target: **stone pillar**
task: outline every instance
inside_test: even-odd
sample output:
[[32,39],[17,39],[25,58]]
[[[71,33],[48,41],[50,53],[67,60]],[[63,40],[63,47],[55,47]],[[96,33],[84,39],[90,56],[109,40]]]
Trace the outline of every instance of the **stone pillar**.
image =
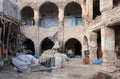
[[91,31],[90,36],[89,48],[90,52],[90,59],[91,61],[97,59],[97,33],[93,32],[92,33]]
[[102,27],[101,30],[101,37],[102,47],[103,57],[103,61],[105,65],[108,64],[109,65],[113,65],[113,63],[115,59],[115,52],[114,54],[115,50],[115,30],[111,28],[107,27]]
[[[100,10],[101,12],[108,9],[112,9],[113,5],[113,0],[100,0]],[[107,4],[109,5],[106,5]]]
[[90,20],[93,19],[93,0],[86,0],[86,4],[84,4],[85,9],[84,7],[85,10],[82,10],[82,15],[83,19],[82,17],[84,26],[88,27],[89,25]]
[[59,9],[59,16],[58,14],[59,21],[59,26],[58,31],[59,35],[58,33],[58,39],[62,41],[64,40],[64,9],[60,8]]
[[40,53],[39,44],[39,22],[40,16],[39,15],[39,11],[34,10],[34,17],[35,21],[36,31],[37,35],[36,33],[36,39],[35,50],[38,55]]
[[58,14],[59,22],[59,26],[63,26],[64,22],[64,9],[59,8],[59,16]]
[[34,9],[34,14],[35,26],[38,26],[39,24],[39,12],[35,10]]
[[[90,58],[88,57],[89,53],[89,49],[88,40],[86,36],[84,36],[82,42],[83,40],[82,47],[82,58]],[[87,54],[88,55],[85,54],[86,52]]]
[[86,15],[88,16],[85,16],[90,18],[88,19],[92,19],[93,17],[93,0],[87,0],[86,3]]

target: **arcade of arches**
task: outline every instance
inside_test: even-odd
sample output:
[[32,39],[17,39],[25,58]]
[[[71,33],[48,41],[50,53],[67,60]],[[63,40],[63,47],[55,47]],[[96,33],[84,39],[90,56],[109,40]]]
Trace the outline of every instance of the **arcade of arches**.
[[[82,25],[83,23],[83,18],[85,18],[81,16],[83,15],[82,9],[80,4],[75,2],[71,2],[67,4],[66,5],[64,9],[63,10],[63,14],[61,14],[60,10],[59,12],[59,7],[55,4],[51,2],[48,2],[44,3],[40,6],[37,14],[40,14],[38,15],[39,19],[36,19],[38,23],[37,25],[41,27],[48,28],[56,26],[59,26],[60,20],[60,18],[64,19],[63,21],[63,25],[66,26],[75,26]],[[27,26],[35,25],[34,14],[35,10],[34,12],[34,9],[29,6],[25,6],[21,11],[21,14],[23,25],[29,25]],[[101,15],[100,8],[100,0],[93,0],[93,19],[97,18],[96,17]],[[114,5],[116,5],[116,1],[114,1]],[[59,16],[61,17],[58,17]]]
[[[45,37],[54,35],[57,30],[59,30],[60,22],[63,22],[61,27],[64,27],[64,32],[65,39],[69,39],[64,45],[66,50],[70,49],[74,51],[72,52],[75,52],[75,55],[80,55],[84,56],[82,52],[86,51],[88,52],[88,56],[85,57],[91,58],[92,57],[96,59],[106,59],[112,61],[114,54],[116,54],[118,59],[119,54],[113,53],[114,52],[118,52],[114,50],[118,50],[119,44],[119,35],[119,27],[118,29],[116,25],[113,29],[113,26],[112,29],[107,26],[100,26],[103,25],[109,25],[106,23],[110,23],[112,20],[113,19],[114,21],[114,17],[119,17],[116,15],[119,15],[119,11],[117,9],[120,3],[119,0],[105,0],[107,1],[101,0],[93,0],[88,6],[87,1],[88,0],[84,0],[84,5],[81,1],[80,3],[75,0],[76,1],[71,1],[64,4],[60,6],[59,3],[51,2],[46,2],[38,6],[38,15],[38,25],[35,25],[40,31],[39,32],[38,38],[44,39],[43,38]],[[30,24],[30,25],[34,25],[34,21],[35,13],[34,15],[35,10],[28,6],[24,7],[21,12],[22,20],[27,20],[23,18],[25,17],[25,16],[30,18],[27,19],[33,19],[29,22],[33,21],[33,24],[29,23],[24,22],[23,24],[27,25]],[[51,49],[54,44],[50,39],[47,38],[42,41],[38,41],[40,44],[41,45],[37,47],[40,49],[40,52],[43,52],[44,50]],[[89,19],[88,22],[88,26],[86,22],[85,24],[86,17],[91,17],[90,21]],[[105,10],[108,8],[108,6],[104,4],[107,3],[110,5],[109,8],[109,10]],[[91,36],[89,32],[94,32],[93,36],[92,34]],[[114,14],[117,14],[113,17],[109,17]],[[88,10],[85,8],[89,8],[90,11],[86,11]],[[47,30],[47,33],[43,34],[43,33]],[[101,21],[104,21],[105,19],[105,24]],[[76,26],[74,27],[68,27],[70,26]],[[30,13],[30,14],[26,12],[29,11]],[[51,44],[50,45],[46,46],[47,44]],[[81,42],[78,40],[82,40]],[[114,12],[115,13],[112,13],[112,11]],[[117,11],[118,12],[115,12],[113,11]],[[106,22],[109,21],[111,21],[110,22]],[[105,41],[108,40],[108,42]],[[114,41],[115,42],[115,46],[114,43]],[[43,27],[45,28],[40,28]],[[73,38],[76,37],[78,38]],[[95,46],[90,46],[93,45]],[[92,53],[93,55],[90,54]],[[109,55],[111,56],[106,56]],[[85,34],[85,38],[84,36]]]

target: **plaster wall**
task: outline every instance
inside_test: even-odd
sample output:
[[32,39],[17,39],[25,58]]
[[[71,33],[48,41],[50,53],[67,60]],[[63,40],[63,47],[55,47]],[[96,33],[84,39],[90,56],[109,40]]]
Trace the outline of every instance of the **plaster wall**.
[[0,0],[0,11],[4,10],[3,9],[3,0]]
[[20,19],[19,10],[19,8],[17,4],[16,5],[16,1],[12,0],[14,1],[8,0],[3,0],[2,9],[3,7],[2,12],[3,12],[7,15],[8,15],[15,18]]

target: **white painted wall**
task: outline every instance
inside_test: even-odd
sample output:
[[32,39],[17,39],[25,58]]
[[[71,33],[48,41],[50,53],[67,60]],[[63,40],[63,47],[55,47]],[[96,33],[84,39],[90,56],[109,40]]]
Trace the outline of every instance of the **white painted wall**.
[[3,7],[2,2],[3,4],[3,0],[0,0],[0,11],[2,11]]
[[7,15],[11,16],[15,18],[20,19],[19,6],[17,4],[16,0],[3,0],[3,5],[2,3],[3,10],[2,11]]

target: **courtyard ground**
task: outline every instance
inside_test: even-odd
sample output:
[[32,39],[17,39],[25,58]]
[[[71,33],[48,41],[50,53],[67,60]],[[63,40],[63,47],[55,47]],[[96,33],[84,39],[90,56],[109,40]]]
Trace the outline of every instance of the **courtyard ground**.
[[[81,59],[77,58],[73,58],[75,59],[70,59],[67,64],[66,67],[58,69],[53,69],[52,72],[43,71],[37,72],[28,72],[18,73],[12,70],[14,69],[10,68],[6,68],[0,72],[0,79],[102,79],[100,78],[93,78],[95,75],[96,74],[101,70],[99,69],[103,66],[101,65],[91,65],[93,64],[85,65],[81,64]],[[113,74],[115,75],[114,78],[110,78],[113,79],[120,79],[120,73],[112,73],[113,76]],[[106,79],[108,78],[103,78]]]

